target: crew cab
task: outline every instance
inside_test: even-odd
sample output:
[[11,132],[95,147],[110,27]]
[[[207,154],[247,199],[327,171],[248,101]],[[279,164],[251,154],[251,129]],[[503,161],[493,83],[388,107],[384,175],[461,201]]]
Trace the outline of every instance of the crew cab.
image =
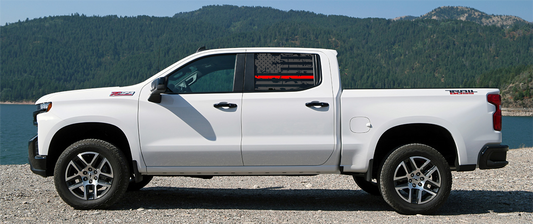
[[53,176],[57,192],[66,203],[77,209],[105,208],[120,200],[127,190],[137,190],[149,183],[153,176],[185,176],[205,178],[233,175],[303,175],[336,174],[352,175],[356,183],[366,192],[382,196],[397,212],[406,214],[433,213],[445,202],[451,190],[451,171],[465,171],[501,168],[507,165],[506,156],[508,147],[502,144],[500,98],[499,89],[364,89],[342,90],[336,50],[297,48],[236,48],[201,50],[175,63],[141,83],[130,86],[78,90],[49,94],[36,101],[37,110],[33,115],[39,134],[29,141],[29,159],[32,171],[44,177]]

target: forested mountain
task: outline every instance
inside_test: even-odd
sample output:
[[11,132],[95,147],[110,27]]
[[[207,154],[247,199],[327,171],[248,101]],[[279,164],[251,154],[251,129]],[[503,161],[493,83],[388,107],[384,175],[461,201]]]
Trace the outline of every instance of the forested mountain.
[[[521,23],[509,27],[485,26],[473,22],[457,20],[430,20],[398,21],[372,18],[362,19],[339,16],[329,16],[301,11],[283,11],[262,7],[207,6],[193,12],[179,13],[172,17],[119,17],[115,16],[93,17],[78,15],[49,17],[8,24],[0,28],[1,64],[0,101],[34,100],[47,93],[73,89],[134,84],[144,80],[170,64],[192,53],[199,47],[204,45],[209,48],[270,46],[281,47],[310,47],[329,48],[338,50],[344,88],[433,88],[456,87],[503,87],[510,84],[517,77],[530,71],[533,64],[533,24]],[[525,88],[522,95],[522,100],[531,100]]]

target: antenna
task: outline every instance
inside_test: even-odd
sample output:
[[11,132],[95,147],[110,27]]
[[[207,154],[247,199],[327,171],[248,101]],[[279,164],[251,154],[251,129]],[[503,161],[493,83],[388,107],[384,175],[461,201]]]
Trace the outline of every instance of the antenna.
[[206,46],[201,46],[203,47],[199,47],[196,52],[200,52],[206,50],[207,50]]

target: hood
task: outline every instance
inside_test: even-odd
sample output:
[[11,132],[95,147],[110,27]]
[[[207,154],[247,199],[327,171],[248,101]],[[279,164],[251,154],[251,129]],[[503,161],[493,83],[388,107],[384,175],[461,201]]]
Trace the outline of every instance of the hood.
[[108,99],[114,97],[132,97],[137,96],[140,92],[140,87],[136,85],[135,86],[119,87],[112,87],[98,88],[75,90],[67,91],[52,93],[44,96],[37,100],[34,104],[38,104],[46,102],[73,101],[96,100],[103,100]]

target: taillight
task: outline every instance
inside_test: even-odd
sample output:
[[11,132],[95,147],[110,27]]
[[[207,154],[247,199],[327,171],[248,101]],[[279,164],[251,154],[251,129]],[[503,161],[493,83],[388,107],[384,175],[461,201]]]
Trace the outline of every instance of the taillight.
[[493,115],[493,126],[494,130],[499,131],[503,130],[502,129],[502,115],[500,107],[501,103],[501,96],[498,94],[489,94],[487,97],[487,101],[492,104],[496,106],[496,110],[494,114]]

